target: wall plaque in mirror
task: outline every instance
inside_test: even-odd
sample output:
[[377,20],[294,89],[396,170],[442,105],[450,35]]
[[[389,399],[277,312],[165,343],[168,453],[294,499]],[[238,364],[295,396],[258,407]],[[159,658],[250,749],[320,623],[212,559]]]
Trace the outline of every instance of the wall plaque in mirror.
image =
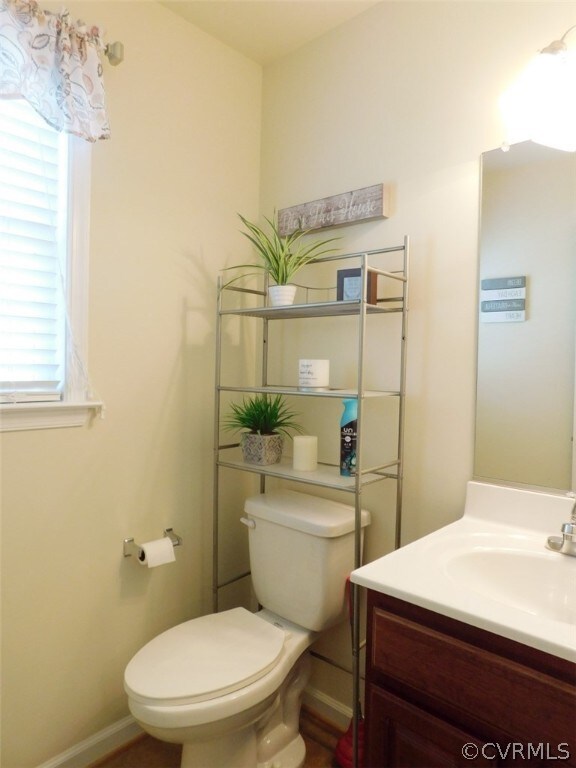
[[[494,300],[504,304],[479,304],[478,363],[475,458],[475,477],[566,490],[574,487],[576,475],[573,455],[576,322],[576,154],[543,147],[529,141],[512,145],[508,153],[498,149],[483,154],[480,222],[479,301]],[[524,279],[524,292],[509,290],[522,285],[514,282],[498,291],[501,278]],[[481,297],[480,288],[482,281],[493,290]],[[500,310],[497,322],[488,310]]]

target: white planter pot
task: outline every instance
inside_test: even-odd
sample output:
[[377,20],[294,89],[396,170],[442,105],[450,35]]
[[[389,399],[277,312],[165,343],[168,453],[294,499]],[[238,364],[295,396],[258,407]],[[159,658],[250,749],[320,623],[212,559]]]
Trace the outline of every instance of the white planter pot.
[[284,441],[283,436],[279,434],[265,435],[250,433],[242,433],[240,441],[244,461],[248,463],[263,465],[268,465],[280,462]]
[[271,306],[284,306],[293,305],[297,287],[294,285],[287,284],[289,285],[273,285],[268,287],[269,302]]

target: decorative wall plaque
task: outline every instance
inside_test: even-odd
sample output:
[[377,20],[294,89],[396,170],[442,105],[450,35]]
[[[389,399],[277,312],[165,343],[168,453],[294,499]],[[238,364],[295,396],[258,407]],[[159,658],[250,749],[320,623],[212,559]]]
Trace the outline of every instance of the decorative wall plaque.
[[487,278],[481,280],[480,307],[480,316],[481,322],[523,322],[526,318],[526,276],[515,276],[517,277]]
[[388,189],[382,183],[373,186],[367,187],[287,208],[278,210],[278,225],[281,236],[286,236],[298,229],[313,230],[354,223],[375,219],[389,217],[389,198]]

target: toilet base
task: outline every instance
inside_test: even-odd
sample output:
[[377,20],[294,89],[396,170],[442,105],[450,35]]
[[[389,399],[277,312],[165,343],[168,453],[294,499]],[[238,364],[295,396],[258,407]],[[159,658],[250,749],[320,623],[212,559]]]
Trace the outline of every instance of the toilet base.
[[254,729],[250,728],[227,734],[225,738],[183,745],[181,761],[181,768],[197,768],[204,766],[211,768],[256,768],[254,757],[256,753],[256,741]]
[[257,768],[301,768],[304,764],[306,752],[306,748],[302,736],[298,734],[294,739],[281,750],[277,754],[272,761],[260,762],[257,763]]
[[303,738],[299,734],[288,744],[275,755],[273,759],[255,763],[256,745],[254,732],[251,737],[245,733],[241,732],[228,738],[218,746],[211,742],[205,745],[198,743],[183,746],[181,762],[181,768],[199,768],[199,766],[210,766],[210,768],[300,768],[304,765],[306,750]]
[[309,654],[305,652],[293,667],[274,698],[270,701],[261,703],[261,708],[255,708],[253,716],[247,719],[242,727],[210,736],[204,740],[184,741],[180,768],[267,768],[303,768],[306,750],[304,741],[299,732],[299,721],[301,701],[304,688],[310,676],[311,662]]

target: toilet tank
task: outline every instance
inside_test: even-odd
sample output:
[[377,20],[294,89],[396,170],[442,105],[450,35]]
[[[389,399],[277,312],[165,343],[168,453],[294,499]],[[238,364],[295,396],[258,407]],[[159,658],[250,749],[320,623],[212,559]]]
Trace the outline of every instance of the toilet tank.
[[[249,550],[253,587],[257,598],[262,606],[284,618],[310,630],[319,631],[337,623],[346,617],[345,587],[347,578],[354,567],[354,535],[355,513],[354,507],[291,490],[280,490],[249,497],[245,503],[246,516],[251,521],[249,529]],[[369,511],[361,510],[361,528],[370,523]]]

